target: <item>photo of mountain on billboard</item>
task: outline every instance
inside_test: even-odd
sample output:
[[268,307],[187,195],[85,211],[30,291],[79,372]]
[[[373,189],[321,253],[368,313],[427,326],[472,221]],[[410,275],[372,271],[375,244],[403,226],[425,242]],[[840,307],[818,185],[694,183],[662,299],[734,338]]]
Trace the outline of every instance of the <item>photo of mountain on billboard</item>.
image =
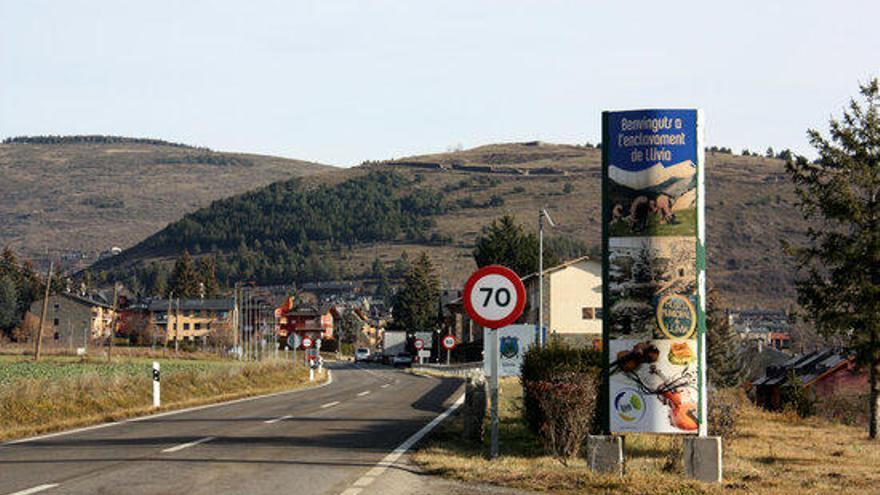
[[608,194],[611,207],[610,236],[679,236],[696,235],[696,192],[697,182],[696,165],[690,160],[686,160],[666,167],[660,162],[642,170],[628,170],[611,164],[608,168]]
[[693,303],[696,288],[696,245],[693,237],[628,237],[609,239],[609,314],[610,338],[644,339],[669,338],[658,325],[657,302],[665,296],[679,295]]

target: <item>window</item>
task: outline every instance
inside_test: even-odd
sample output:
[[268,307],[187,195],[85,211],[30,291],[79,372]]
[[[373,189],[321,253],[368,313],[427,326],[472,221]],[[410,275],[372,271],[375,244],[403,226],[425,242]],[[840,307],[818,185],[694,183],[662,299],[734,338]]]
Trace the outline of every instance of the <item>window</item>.
[[582,319],[594,319],[595,317],[594,308],[584,307],[582,309]]
[[190,324],[188,323],[183,323],[183,330],[189,330],[190,328]]
[[53,322],[54,326],[59,326],[60,323],[58,318],[54,318]]
[[53,306],[54,309],[57,310],[59,309],[60,305],[57,303],[56,302]]
[[194,325],[194,329],[197,330],[201,330],[201,323],[195,323]]
[[211,323],[207,323],[206,326],[207,330],[209,330],[210,332],[211,328]]
[[595,308],[595,318],[600,320],[603,319],[603,308]]
[[196,316],[200,316],[201,315],[201,311],[202,310],[198,309],[194,311]]

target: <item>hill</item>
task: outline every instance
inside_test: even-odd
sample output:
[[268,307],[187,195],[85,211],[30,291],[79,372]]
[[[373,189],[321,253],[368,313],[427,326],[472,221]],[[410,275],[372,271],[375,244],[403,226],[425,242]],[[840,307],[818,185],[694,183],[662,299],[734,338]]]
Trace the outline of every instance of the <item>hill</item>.
[[[153,260],[167,261],[182,250],[218,253],[218,273],[227,279],[250,278],[263,282],[336,278],[368,278],[375,275],[375,259],[390,271],[403,253],[428,252],[438,263],[442,279],[448,286],[459,286],[474,267],[470,252],[482,228],[500,215],[512,214],[534,231],[539,207],[547,206],[559,226],[549,232],[575,251],[595,251],[600,243],[600,152],[597,148],[534,142],[489,145],[467,150],[419,156],[384,162],[372,162],[350,169],[339,169],[318,175],[280,182],[251,193],[221,201],[188,215],[119,256],[96,264],[95,269],[120,276]],[[805,232],[806,226],[792,206],[793,194],[781,160],[710,152],[707,156],[707,217],[709,276],[734,305],[785,308],[793,302],[791,263],[782,258],[778,240]]]
[[0,246],[10,245],[24,257],[45,260],[47,252],[66,261],[72,268],[83,267],[95,261],[98,254],[114,246],[128,248],[186,213],[208,205],[214,200],[237,194],[284,179],[323,172],[332,167],[296,160],[249,154],[219,152],[156,140],[105,136],[38,136],[6,139],[0,146],[0,206]]

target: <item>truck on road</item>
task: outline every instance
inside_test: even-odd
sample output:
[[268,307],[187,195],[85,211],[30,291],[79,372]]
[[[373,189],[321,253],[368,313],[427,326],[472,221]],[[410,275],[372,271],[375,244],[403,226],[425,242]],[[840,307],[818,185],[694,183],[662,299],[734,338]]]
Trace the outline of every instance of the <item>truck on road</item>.
[[403,330],[385,330],[383,338],[383,344],[382,351],[383,357],[389,360],[398,354],[403,353],[407,351],[407,333]]

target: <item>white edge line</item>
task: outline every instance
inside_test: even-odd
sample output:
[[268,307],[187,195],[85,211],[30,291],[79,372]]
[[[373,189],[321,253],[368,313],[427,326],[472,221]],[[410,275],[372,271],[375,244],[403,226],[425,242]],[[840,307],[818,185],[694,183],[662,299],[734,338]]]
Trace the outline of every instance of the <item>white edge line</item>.
[[368,391],[364,391],[357,394],[358,397],[362,397],[370,394],[370,393],[369,389]]
[[426,425],[407,439],[393,451],[386,456],[364,475],[353,483],[354,486],[361,485],[367,486],[371,481],[364,478],[375,478],[383,474],[387,468],[391,466],[404,454],[456,410],[464,403],[464,394],[462,394],[452,405]]
[[184,449],[211,441],[217,438],[212,436],[210,437],[206,437],[201,439],[186,443],[182,444],[169,448],[163,449],[160,453],[171,453],[179,451]]
[[333,402],[326,403],[320,406],[321,409],[327,408],[340,404],[340,401],[331,401]]
[[45,484],[19,491],[9,494],[10,495],[29,495],[44,491],[59,486],[59,484]]
[[273,424],[282,421],[290,419],[294,416],[290,415],[286,415],[280,417],[269,420],[264,421],[265,424]]
[[388,383],[381,385],[380,388],[386,388],[391,385]]
[[328,377],[326,382],[317,386],[256,396],[248,397],[176,410],[136,417],[108,423],[104,423],[53,433],[20,439],[0,443],[0,447],[25,443],[74,434],[132,422],[136,422],[217,407],[278,396],[305,392],[322,388],[331,384],[333,380],[331,370],[327,370]]

